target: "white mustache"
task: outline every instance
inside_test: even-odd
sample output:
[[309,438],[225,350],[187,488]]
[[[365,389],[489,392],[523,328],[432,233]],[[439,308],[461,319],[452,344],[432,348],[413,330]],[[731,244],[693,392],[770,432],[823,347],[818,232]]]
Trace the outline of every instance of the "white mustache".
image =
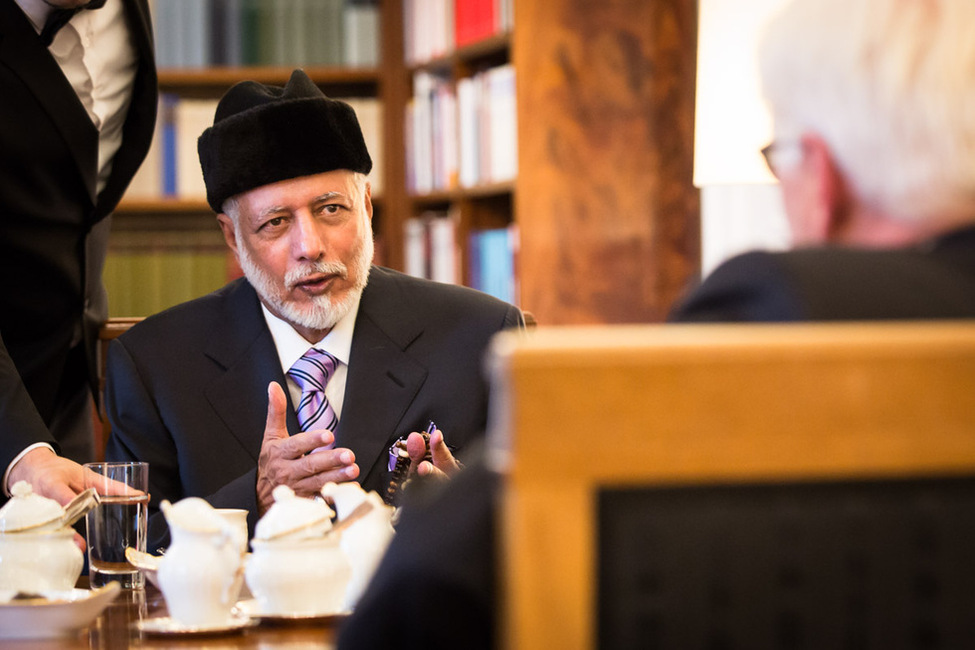
[[312,275],[320,274],[337,275],[343,279],[347,279],[348,275],[348,269],[346,265],[340,262],[318,262],[314,263],[308,263],[290,270],[285,274],[284,283],[289,290],[293,289],[296,285]]

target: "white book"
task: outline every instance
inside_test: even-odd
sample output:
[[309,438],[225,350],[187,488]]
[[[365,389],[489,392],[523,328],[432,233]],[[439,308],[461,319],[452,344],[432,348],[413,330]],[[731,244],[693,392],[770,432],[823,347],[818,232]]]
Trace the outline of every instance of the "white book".
[[478,161],[478,91],[479,85],[475,77],[466,77],[458,80],[457,85],[457,113],[458,153],[459,167],[458,171],[460,186],[469,187],[477,185],[479,176]]
[[423,278],[427,277],[426,266],[427,257],[426,244],[426,228],[425,219],[415,217],[406,220],[404,224],[404,272],[415,277]]
[[382,104],[379,99],[372,97],[364,97],[362,98],[346,98],[342,99],[349,104],[355,112],[361,128],[367,149],[373,162],[373,167],[369,177],[373,197],[381,195],[383,188],[383,177],[384,161],[382,121]]
[[190,99],[182,98],[176,105],[174,118],[176,131],[177,195],[181,198],[206,198],[206,189],[198,156],[197,141],[204,130],[211,125],[218,101],[217,99]]
[[441,188],[447,189],[456,187],[458,183],[457,104],[455,89],[452,84],[445,83],[441,85],[439,94],[440,110],[440,123],[436,126],[440,139],[441,176],[438,182]]
[[458,279],[457,264],[456,224],[454,219],[446,215],[439,215],[435,218],[431,218],[428,223],[430,246],[430,279],[440,282],[456,284]]
[[515,91],[515,70],[512,64],[489,69],[486,73],[486,86],[489,99],[488,104],[488,127],[489,149],[488,155],[489,167],[486,181],[499,182],[513,180],[517,174],[517,117]]

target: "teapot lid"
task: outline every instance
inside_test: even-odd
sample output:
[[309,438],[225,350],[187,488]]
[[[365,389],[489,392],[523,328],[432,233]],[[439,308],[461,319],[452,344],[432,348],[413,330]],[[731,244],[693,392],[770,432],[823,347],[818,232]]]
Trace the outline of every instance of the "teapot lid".
[[31,484],[26,481],[18,481],[12,486],[11,491],[12,498],[0,509],[0,532],[5,533],[16,532],[23,529],[35,527],[56,521],[63,516],[64,510],[58,502],[33,492]]
[[271,492],[275,502],[257,523],[255,530],[255,538],[265,540],[276,538],[307,528],[324,525],[324,529],[330,528],[333,512],[324,501],[296,496],[292,489],[285,485],[279,485]]
[[172,527],[199,532],[218,532],[224,530],[225,524],[223,519],[205,499],[198,497],[187,497],[173,504],[166,501],[160,505],[168,524]]

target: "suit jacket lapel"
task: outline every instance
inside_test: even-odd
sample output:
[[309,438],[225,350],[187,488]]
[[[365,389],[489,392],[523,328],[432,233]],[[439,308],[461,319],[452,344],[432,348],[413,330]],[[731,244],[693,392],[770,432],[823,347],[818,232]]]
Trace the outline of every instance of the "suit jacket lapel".
[[[256,460],[259,455],[267,409],[267,386],[270,381],[277,381],[282,387],[286,387],[284,376],[272,337],[267,327],[255,292],[245,280],[241,279],[228,292],[224,306],[225,311],[221,321],[228,325],[214,334],[205,348],[205,354],[225,370],[224,375],[205,390],[207,400],[231,432]],[[289,408],[287,418],[289,434],[298,431],[297,420],[293,410]]]
[[388,447],[399,437],[407,432],[398,430],[400,421],[426,379],[428,369],[404,350],[423,330],[408,317],[411,312],[380,269],[374,267],[361,301],[350,354],[349,371],[342,414],[336,433],[336,446],[347,447],[353,450],[360,465],[362,483],[367,483],[372,475],[385,469]]
[[14,71],[31,90],[41,103],[68,145],[76,165],[88,191],[90,201],[94,206],[97,170],[98,133],[70,84],[66,79],[57,63],[41,42],[28,19],[13,1],[0,2],[0,62]]

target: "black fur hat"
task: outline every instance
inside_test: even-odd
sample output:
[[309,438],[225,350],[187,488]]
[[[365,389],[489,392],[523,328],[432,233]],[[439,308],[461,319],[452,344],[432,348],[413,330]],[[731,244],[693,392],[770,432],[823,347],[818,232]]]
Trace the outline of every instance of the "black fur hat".
[[288,82],[283,88],[250,81],[240,82],[229,89],[217,106],[213,126],[205,130],[198,140],[198,150],[210,206],[219,213],[225,200],[242,192],[278,181],[340,169],[344,169],[369,174],[372,165],[355,112],[348,104],[328,97],[300,70],[294,70]]

